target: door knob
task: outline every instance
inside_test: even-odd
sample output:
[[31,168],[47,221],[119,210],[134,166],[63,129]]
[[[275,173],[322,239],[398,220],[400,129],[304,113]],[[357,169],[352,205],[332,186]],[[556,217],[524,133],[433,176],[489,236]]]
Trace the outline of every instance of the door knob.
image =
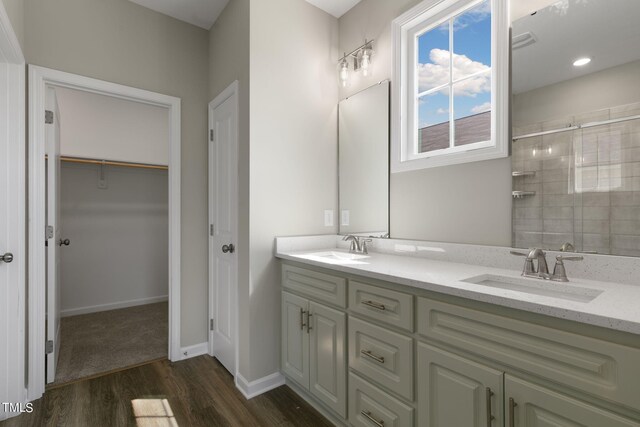
[[60,245],[58,246],[64,246],[62,245],[69,246],[70,244],[70,240],[68,239],[60,239],[58,244]]
[[222,248],[222,252],[225,253],[234,253],[235,251],[235,247],[233,244],[229,244],[227,245],[223,245]]
[[4,255],[0,255],[0,262],[10,263],[13,261],[14,257],[12,253],[5,253]]

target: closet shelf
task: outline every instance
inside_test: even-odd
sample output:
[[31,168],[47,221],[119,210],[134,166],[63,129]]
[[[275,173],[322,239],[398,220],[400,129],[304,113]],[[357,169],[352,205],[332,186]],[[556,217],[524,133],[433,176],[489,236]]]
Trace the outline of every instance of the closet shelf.
[[146,169],[164,170],[168,170],[168,166],[164,165],[126,162],[112,161],[89,159],[64,156],[61,156],[60,159],[63,162],[85,164],[91,164],[103,166],[111,166],[126,167]]

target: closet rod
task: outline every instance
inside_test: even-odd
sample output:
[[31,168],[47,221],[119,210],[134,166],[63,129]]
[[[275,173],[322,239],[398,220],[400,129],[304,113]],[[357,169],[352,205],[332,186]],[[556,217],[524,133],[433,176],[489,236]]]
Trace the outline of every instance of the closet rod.
[[128,167],[146,169],[164,170],[168,170],[168,166],[160,165],[137,163],[97,160],[80,158],[61,156],[60,160],[64,162],[86,164],[102,165],[111,166]]

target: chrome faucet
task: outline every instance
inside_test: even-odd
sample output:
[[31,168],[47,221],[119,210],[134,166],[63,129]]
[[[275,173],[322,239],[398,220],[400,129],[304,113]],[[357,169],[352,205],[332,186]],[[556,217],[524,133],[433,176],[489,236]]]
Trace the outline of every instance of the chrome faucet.
[[[522,276],[547,280],[565,282],[569,281],[567,277],[563,261],[576,261],[583,260],[583,256],[557,256],[553,274],[549,274],[548,265],[546,259],[546,254],[541,248],[533,248],[527,253],[511,251],[511,255],[521,256],[525,257],[525,264],[523,269]],[[535,260],[538,265],[533,265]]]
[[367,243],[374,241],[371,239],[361,239],[357,236],[353,235],[347,235],[341,240],[346,241],[350,241],[350,247],[349,252],[352,253],[368,254],[368,250]]

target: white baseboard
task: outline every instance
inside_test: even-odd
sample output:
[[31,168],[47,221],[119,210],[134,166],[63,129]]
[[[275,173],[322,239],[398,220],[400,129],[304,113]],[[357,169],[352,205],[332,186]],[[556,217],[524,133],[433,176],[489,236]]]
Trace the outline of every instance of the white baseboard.
[[169,296],[165,295],[161,296],[118,302],[84,307],[61,310],[61,317],[65,317],[111,310],[155,303],[167,301]]
[[285,377],[279,372],[277,372],[272,374],[251,382],[247,381],[239,372],[236,377],[236,386],[242,393],[246,399],[250,399],[285,384]]
[[208,354],[208,342],[204,342],[190,346],[184,347],[181,348],[180,353],[181,359],[179,360],[184,360],[206,354]]

